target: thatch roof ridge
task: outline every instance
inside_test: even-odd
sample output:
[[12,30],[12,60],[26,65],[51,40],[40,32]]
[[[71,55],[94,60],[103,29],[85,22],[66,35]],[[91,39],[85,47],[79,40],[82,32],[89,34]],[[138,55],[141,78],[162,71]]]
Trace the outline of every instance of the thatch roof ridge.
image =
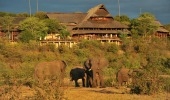
[[48,12],[45,14],[86,14],[88,13],[80,12],[67,12],[69,13],[61,12]]
[[[100,4],[92,8],[87,11],[87,15],[84,19],[83,21],[84,21],[88,20],[91,16],[95,15],[95,13],[99,8],[104,7],[105,10],[109,13],[108,11],[105,7],[104,4]],[[111,17],[113,17],[109,14],[107,15]]]
[[160,27],[156,30],[159,32],[162,32],[169,33],[169,31],[162,27]]
[[169,33],[169,31],[164,28],[160,21],[156,20],[154,22],[157,26],[158,24],[158,29],[157,30],[158,32],[162,32]]
[[[28,17],[12,17],[13,19],[12,23],[14,24],[18,24],[22,21],[26,19]],[[0,18],[4,18],[2,17],[0,17]]]
[[159,26],[163,26],[160,21],[156,20],[155,19],[154,23]]

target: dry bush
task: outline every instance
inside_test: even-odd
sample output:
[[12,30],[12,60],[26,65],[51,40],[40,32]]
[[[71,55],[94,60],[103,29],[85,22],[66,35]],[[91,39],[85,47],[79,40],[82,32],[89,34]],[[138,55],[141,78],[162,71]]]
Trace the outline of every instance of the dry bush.
[[63,89],[59,87],[61,86],[57,85],[60,83],[54,83],[56,84],[49,82],[45,82],[44,81],[43,86],[39,87],[40,86],[35,86],[34,89],[36,91],[36,95],[32,98],[35,100],[62,100],[64,96],[64,90],[61,90]]
[[141,94],[154,94],[158,93],[162,91],[162,88],[163,84],[161,80],[159,79],[158,72],[157,70],[152,69],[152,71],[144,70],[141,72],[137,72],[134,74],[133,74],[132,78],[133,82],[132,80],[131,91],[132,93]]

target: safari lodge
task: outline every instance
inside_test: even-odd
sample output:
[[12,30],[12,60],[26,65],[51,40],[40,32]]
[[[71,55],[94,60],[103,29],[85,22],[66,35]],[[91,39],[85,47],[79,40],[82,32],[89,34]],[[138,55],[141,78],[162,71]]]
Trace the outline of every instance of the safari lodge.
[[[70,35],[69,39],[65,40],[60,39],[60,37],[58,33],[54,34],[48,34],[45,38],[45,39],[40,41],[40,44],[43,45],[50,43],[55,44],[57,47],[63,44],[68,46],[71,47],[75,44],[77,44],[80,40],[84,39],[91,40],[97,40],[101,42],[102,43],[106,42],[111,43],[115,43],[116,45],[120,45],[122,42],[120,38],[118,37],[122,34],[126,34],[127,36],[131,36],[130,29],[128,26],[121,23],[115,20],[103,4],[100,4],[90,9],[85,13],[79,12],[71,13],[67,13],[47,12],[46,14],[48,19],[55,19],[59,21],[59,23],[65,26],[70,33]],[[15,18],[14,22],[16,25],[16,27],[12,30],[11,31],[11,40],[14,41],[16,40],[18,35],[18,34],[22,31],[18,30],[17,23],[18,25],[20,21],[24,20],[24,18]],[[164,29],[162,25],[158,22],[160,26],[155,34],[156,36],[163,37],[167,37],[169,33],[170,32],[165,29]],[[1,26],[0,28],[0,36],[3,36],[4,33]]]

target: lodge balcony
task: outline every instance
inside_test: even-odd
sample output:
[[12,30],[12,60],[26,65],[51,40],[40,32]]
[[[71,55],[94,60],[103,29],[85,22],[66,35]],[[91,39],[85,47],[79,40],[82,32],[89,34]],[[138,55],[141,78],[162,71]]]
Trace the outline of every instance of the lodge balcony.
[[78,36],[70,38],[64,40],[59,38],[56,38],[52,37],[54,38],[49,38],[44,40],[40,40],[40,45],[51,44],[55,44],[57,47],[61,45],[68,45],[66,46],[71,47],[76,44],[82,40],[97,40],[101,42],[102,43],[115,43],[116,45],[120,45],[122,41],[116,36],[111,37],[103,36],[95,36],[89,35],[91,36],[87,35],[85,36]]

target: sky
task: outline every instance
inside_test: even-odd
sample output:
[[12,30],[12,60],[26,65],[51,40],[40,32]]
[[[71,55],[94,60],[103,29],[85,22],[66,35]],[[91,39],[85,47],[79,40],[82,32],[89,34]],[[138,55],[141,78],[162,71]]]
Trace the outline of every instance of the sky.
[[[62,12],[66,13],[73,12],[86,12],[91,8],[99,4],[104,4],[106,8],[113,17],[119,14],[119,5],[120,7],[120,15],[126,15],[132,19],[133,18],[137,18],[140,14],[141,13],[148,12],[154,15],[158,21],[159,20],[162,24],[170,24],[170,0],[42,0],[38,0],[38,9],[39,11],[50,12]],[[0,0],[0,12],[22,13],[24,12],[28,13],[30,12],[29,7],[29,0]],[[37,9],[37,0],[30,0],[31,9],[31,13],[35,13]]]

